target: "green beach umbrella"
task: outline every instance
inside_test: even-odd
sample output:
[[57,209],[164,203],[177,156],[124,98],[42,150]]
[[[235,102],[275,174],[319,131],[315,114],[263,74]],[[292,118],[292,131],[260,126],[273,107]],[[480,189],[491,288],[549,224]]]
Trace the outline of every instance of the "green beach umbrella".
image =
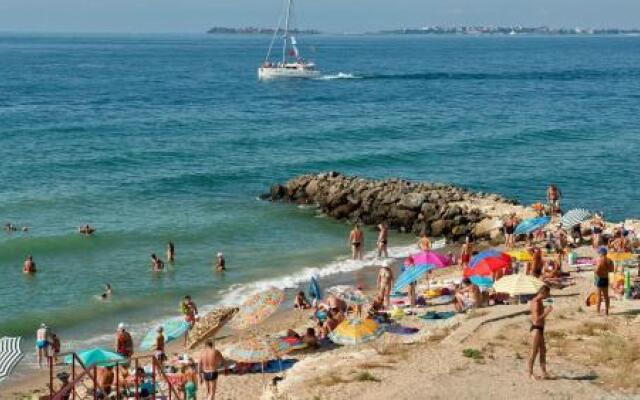
[[[163,328],[163,332],[166,343],[170,342],[179,338],[182,338],[189,329],[189,325],[184,319],[173,319],[165,321],[160,324]],[[158,333],[156,328],[149,331],[145,336],[140,346],[142,350],[150,350],[155,344],[155,340]]]
[[[91,349],[87,349],[76,352],[76,354],[85,367],[96,365],[101,366],[107,366],[112,365],[116,362],[125,360],[125,357],[117,353],[100,348],[95,348]],[[64,363],[71,364],[73,361],[72,355],[69,355],[64,358]]]

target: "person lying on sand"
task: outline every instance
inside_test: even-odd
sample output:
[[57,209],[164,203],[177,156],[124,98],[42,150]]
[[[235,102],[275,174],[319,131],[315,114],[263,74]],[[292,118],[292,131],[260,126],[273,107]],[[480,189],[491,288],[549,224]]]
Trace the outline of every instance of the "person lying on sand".
[[318,338],[316,335],[316,330],[312,327],[308,327],[303,335],[298,334],[297,332],[292,329],[288,329],[287,332],[286,337],[290,338],[294,338],[299,340],[304,343],[310,348],[318,348]]
[[535,360],[539,354],[540,367],[543,373],[542,378],[548,379],[549,375],[546,369],[546,345],[544,337],[545,322],[546,318],[553,309],[551,305],[544,306],[543,301],[549,297],[550,291],[549,287],[545,285],[540,290],[530,302],[531,320],[531,324],[530,331],[532,335],[531,350],[530,356],[528,362],[528,369],[529,377],[533,379],[537,379],[533,373],[533,369]]

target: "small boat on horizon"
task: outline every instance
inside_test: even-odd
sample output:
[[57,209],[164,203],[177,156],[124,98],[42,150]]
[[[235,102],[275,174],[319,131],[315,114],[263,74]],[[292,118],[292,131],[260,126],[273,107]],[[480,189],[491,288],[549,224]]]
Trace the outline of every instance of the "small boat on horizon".
[[283,42],[282,49],[282,59],[274,62],[271,58],[275,43],[281,31],[280,25],[282,16],[275,31],[266,57],[263,63],[258,69],[258,76],[259,80],[264,80],[288,78],[316,78],[320,76],[320,72],[316,68],[315,63],[304,59],[300,54],[297,44],[296,37],[291,34],[291,27],[293,19],[293,0],[286,0],[286,9],[284,15],[285,23],[281,38]]

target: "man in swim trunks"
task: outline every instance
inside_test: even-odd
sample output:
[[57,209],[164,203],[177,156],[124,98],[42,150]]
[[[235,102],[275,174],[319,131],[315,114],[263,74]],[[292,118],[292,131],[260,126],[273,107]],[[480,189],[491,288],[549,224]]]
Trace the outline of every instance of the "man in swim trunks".
[[225,361],[221,353],[215,349],[213,339],[206,342],[204,350],[200,354],[199,368],[200,374],[200,384],[206,383],[206,393],[207,391],[206,400],[215,400],[218,375],[218,368],[222,366]]
[[388,257],[388,229],[385,223],[378,224],[379,232],[377,243],[378,253],[378,257],[382,257],[384,255],[385,258]]
[[394,278],[393,273],[388,262],[384,262],[379,271],[377,282],[378,296],[383,299],[384,306],[390,309],[391,305],[390,296],[393,284],[393,280]]
[[362,260],[363,256],[364,242],[364,233],[360,228],[358,224],[355,224],[353,230],[350,232],[348,240],[352,250],[352,260]]
[[508,218],[504,221],[503,226],[504,233],[505,237],[505,246],[508,248],[513,248],[515,245],[515,230],[517,226],[518,222],[516,218],[516,213],[511,213]]
[[609,286],[609,273],[614,271],[614,263],[607,257],[608,250],[604,247],[599,248],[599,255],[596,266],[595,273],[595,283],[597,290],[597,313],[600,315],[601,303],[604,299],[605,305],[605,315],[609,316],[609,310],[610,302],[608,290]]
[[546,369],[546,346],[544,337],[545,319],[553,309],[551,305],[545,307],[543,301],[549,297],[550,291],[549,287],[545,285],[539,291],[536,295],[530,302],[530,310],[531,324],[530,331],[532,334],[532,344],[531,353],[528,362],[528,367],[529,377],[533,379],[537,379],[533,373],[533,369],[536,357],[539,355],[539,360],[544,379],[548,379],[549,375]]
[[561,192],[555,184],[551,184],[547,190],[547,200],[551,211],[551,215],[556,215],[560,210],[560,200],[562,196]]
[[164,268],[164,263],[160,258],[155,255],[157,254],[151,254],[151,261],[152,271],[157,272],[162,271]]
[[32,255],[28,255],[24,262],[23,267],[23,273],[27,274],[31,274],[36,273],[36,264],[33,260],[33,259]]
[[50,333],[48,328],[46,324],[42,323],[36,333],[36,346],[37,354],[36,354],[39,367],[42,368],[42,363],[44,358],[48,357],[48,350],[50,342]]

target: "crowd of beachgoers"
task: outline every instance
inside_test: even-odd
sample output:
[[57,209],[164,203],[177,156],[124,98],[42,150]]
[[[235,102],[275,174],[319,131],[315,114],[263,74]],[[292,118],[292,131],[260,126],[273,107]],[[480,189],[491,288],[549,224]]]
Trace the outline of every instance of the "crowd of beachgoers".
[[[386,224],[378,225],[375,253],[380,265],[374,289],[341,286],[322,294],[316,279],[307,292],[298,290],[293,299],[293,307],[308,316],[308,323],[287,328],[278,337],[279,342],[270,347],[277,359],[280,354],[273,347],[286,346],[286,353],[303,349],[308,352],[328,346],[365,343],[397,328],[397,320],[408,314],[416,314],[429,305],[450,305],[450,309],[440,314],[429,311],[423,317],[444,318],[502,304],[529,303],[530,321],[530,352],[526,372],[531,379],[550,378],[547,368],[546,319],[554,310],[551,289],[561,289],[574,284],[572,272],[594,270],[593,290],[585,300],[588,306],[595,305],[595,312],[604,316],[609,314],[611,296],[629,299],[640,299],[640,277],[631,276],[630,268],[637,267],[637,256],[640,243],[634,230],[621,224],[613,227],[605,221],[602,213],[584,213],[569,226],[560,205],[562,193],[552,184],[547,191],[546,204],[536,203],[529,208],[538,216],[522,220],[514,212],[506,215],[503,222],[503,242],[491,248],[489,243],[476,241],[472,235],[467,235],[457,251],[441,252],[441,242],[424,234],[418,238],[414,253],[401,262],[388,257],[389,236]],[[187,346],[191,331],[201,318],[194,300],[187,294],[180,304],[183,319],[179,336],[174,332],[166,332],[166,326],[157,326],[145,350],[137,349],[125,322],[118,325],[111,354],[118,357],[115,363],[102,363],[96,370],[96,397],[130,396],[133,384],[139,396],[152,395],[157,389],[149,380],[150,368],[128,364],[140,354],[154,358],[153,364],[166,371],[174,388],[186,399],[206,398],[214,400],[220,372],[240,373],[264,369],[269,359],[253,362],[223,356],[212,336],[201,341],[205,346],[198,356],[185,354],[180,346]],[[44,323],[36,330],[36,356],[39,365],[52,367],[66,362],[61,356],[61,339]],[[365,231],[357,222],[346,236],[352,259],[365,258]],[[274,311],[260,313],[245,303],[238,314],[252,321],[239,337],[257,334],[256,326]],[[23,266],[24,273],[35,274],[37,270],[33,255],[28,255]],[[455,279],[436,281],[437,271],[447,268],[456,273]],[[56,389],[69,388],[69,373],[60,372]],[[161,272],[164,268],[164,261],[152,253],[151,270]],[[224,254],[218,253],[213,267],[222,273],[226,268]],[[167,245],[167,262],[175,261],[175,244],[170,241]],[[97,229],[84,224],[79,230],[82,235],[94,235]],[[116,295],[110,284],[106,284],[102,297],[107,298]],[[512,289],[502,289],[513,278],[518,278]],[[541,375],[533,373],[536,360],[540,365]],[[168,342],[175,340],[175,347],[169,349]]]

